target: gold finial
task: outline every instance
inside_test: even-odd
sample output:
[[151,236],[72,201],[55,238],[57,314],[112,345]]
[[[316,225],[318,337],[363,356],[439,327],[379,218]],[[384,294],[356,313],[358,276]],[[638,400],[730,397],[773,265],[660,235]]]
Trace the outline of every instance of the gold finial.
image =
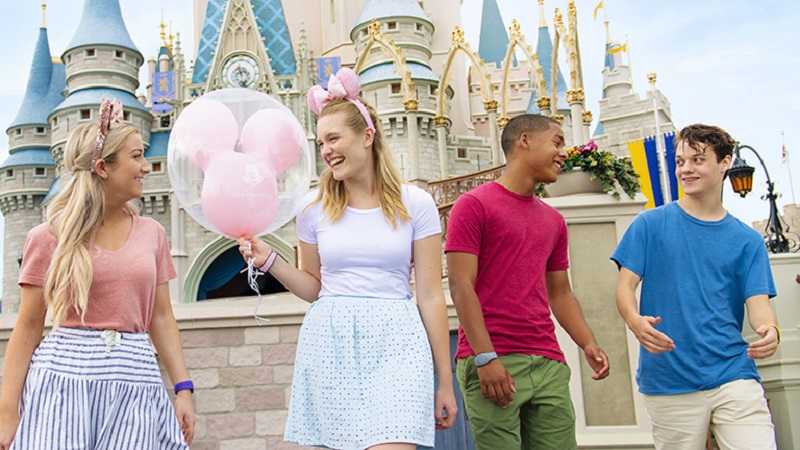
[[452,41],[453,44],[463,43],[464,41],[464,32],[457,24],[455,28],[451,33]]
[[42,9],[42,21],[41,28],[46,28],[46,18],[45,11],[47,6],[46,3],[43,2],[41,5]]
[[650,82],[652,89],[653,93],[657,89],[655,88],[657,76],[655,72],[652,72],[647,74],[648,81]]
[[554,27],[559,28],[563,27],[563,24],[562,15],[558,7],[555,10]]
[[571,18],[575,18],[577,14],[577,10],[575,5],[574,0],[570,0],[568,6],[568,17]]
[[369,33],[372,37],[373,36],[380,33],[380,23],[376,20],[373,18],[368,28]]
[[539,6],[540,19],[539,28],[543,28],[548,26],[547,25],[545,18],[544,0],[538,0]]
[[161,21],[159,26],[161,30],[160,35],[162,42],[162,46],[167,46],[166,35],[165,30],[166,26],[164,22],[164,16],[163,7],[161,10]]
[[606,43],[609,44],[611,43],[611,40],[609,26],[609,22],[607,18],[606,18],[604,22],[606,30]]
[[169,50],[171,54],[173,50],[173,43],[175,36],[172,32],[172,21],[170,21],[169,24],[169,28],[170,32],[169,37],[168,50]]
[[513,38],[518,37],[521,35],[520,26],[516,19],[512,19],[512,24],[509,28],[510,35],[511,39],[515,39]]

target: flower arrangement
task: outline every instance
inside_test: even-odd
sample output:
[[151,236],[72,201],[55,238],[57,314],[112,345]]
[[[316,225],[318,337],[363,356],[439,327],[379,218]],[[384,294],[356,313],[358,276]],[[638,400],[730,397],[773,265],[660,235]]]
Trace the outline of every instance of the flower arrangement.
[[[587,144],[567,148],[568,157],[562,167],[562,172],[567,172],[579,168],[589,174],[591,179],[599,180],[604,191],[613,195],[618,201],[621,197],[620,189],[631,198],[635,197],[636,193],[641,191],[638,174],[634,170],[630,158],[620,158],[608,151],[600,151],[595,142],[590,140]],[[544,186],[540,185],[536,192],[542,193]]]

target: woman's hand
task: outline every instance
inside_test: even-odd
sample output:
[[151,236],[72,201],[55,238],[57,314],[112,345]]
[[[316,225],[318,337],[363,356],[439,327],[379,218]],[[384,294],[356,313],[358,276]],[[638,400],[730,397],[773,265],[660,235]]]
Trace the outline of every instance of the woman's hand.
[[247,236],[238,239],[239,250],[246,262],[249,262],[252,257],[253,261],[253,265],[255,268],[259,268],[264,265],[268,257],[272,251],[272,248],[264,241]]
[[435,396],[435,421],[437,430],[445,430],[449,429],[454,425],[458,410],[452,385],[448,386],[441,385],[436,391]]
[[195,426],[195,414],[193,404],[192,395],[190,390],[182,390],[177,395],[175,402],[175,412],[186,443],[190,445],[193,439]]
[[6,450],[10,449],[20,422],[20,418],[18,412],[12,408],[0,408],[0,450]]

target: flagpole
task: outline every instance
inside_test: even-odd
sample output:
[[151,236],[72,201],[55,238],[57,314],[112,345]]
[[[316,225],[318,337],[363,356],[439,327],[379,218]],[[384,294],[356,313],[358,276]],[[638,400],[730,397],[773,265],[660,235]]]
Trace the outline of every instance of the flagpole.
[[782,137],[782,150],[783,156],[782,154],[783,163],[787,166],[787,170],[789,177],[790,187],[792,199],[793,204],[797,205],[795,198],[795,193],[793,185],[792,173],[788,154],[785,148],[784,132],[782,129],[781,133]]
[[668,175],[668,166],[666,158],[666,151],[662,142],[662,138],[660,128],[660,123],[658,115],[658,106],[656,98],[656,90],[655,86],[656,80],[656,73],[652,73],[648,74],[648,79],[651,83],[656,133],[656,146],[659,163],[661,170],[661,182],[663,189],[664,204],[667,204],[671,202],[671,197],[669,180]]

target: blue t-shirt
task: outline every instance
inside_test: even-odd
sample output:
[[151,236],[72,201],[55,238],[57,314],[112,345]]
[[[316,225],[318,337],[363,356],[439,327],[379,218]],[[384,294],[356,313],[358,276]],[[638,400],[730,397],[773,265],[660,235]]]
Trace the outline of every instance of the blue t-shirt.
[[674,340],[676,348],[668,353],[652,354],[642,347],[636,379],[641,393],[653,395],[669,395],[712,389],[736,379],[760,379],[754,361],[747,356],[748,343],[741,336],[746,298],[764,293],[774,298],[776,292],[764,240],[757,232],[729,214],[720,221],[710,222],[693,218],[674,202],[664,206],[643,212],[634,220],[611,257],[617,264],[630,270],[642,278],[639,314],[663,318],[656,328]]

